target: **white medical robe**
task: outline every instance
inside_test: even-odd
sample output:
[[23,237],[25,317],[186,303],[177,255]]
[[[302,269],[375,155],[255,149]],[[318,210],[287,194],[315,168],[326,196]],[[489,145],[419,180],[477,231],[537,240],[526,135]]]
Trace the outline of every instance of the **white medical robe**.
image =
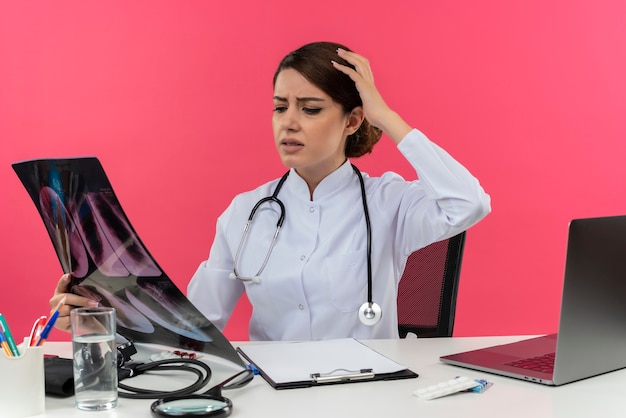
[[[474,176],[446,152],[415,128],[398,145],[399,150],[416,170],[419,180],[409,182],[390,171],[377,178],[363,174],[372,231],[373,300],[383,308],[382,320],[374,326],[363,325],[358,318],[358,309],[367,299],[367,249],[366,226],[358,178],[348,162],[322,180],[315,190],[312,201],[306,182],[292,169],[278,196],[286,207],[286,217],[275,246],[258,283],[230,279],[234,264],[234,257],[241,240],[244,226],[254,205],[261,199],[272,194],[277,184],[277,179],[236,197],[218,220],[215,239],[207,261],[201,263],[188,287],[188,298],[218,327],[222,330],[244,290],[253,306],[249,329],[250,340],[313,340],[351,337],[359,339],[398,338],[396,299],[398,284],[407,258],[412,252],[433,242],[453,236],[477,223],[490,211],[490,199]],[[269,248],[279,215],[278,204],[264,204],[256,214],[237,264],[239,275],[250,277],[257,273]]]

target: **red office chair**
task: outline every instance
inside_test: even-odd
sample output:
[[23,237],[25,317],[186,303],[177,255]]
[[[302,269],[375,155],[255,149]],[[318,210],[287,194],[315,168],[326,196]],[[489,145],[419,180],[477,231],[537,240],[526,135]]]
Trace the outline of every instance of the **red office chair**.
[[398,309],[398,326],[401,339],[405,338],[409,332],[415,334],[419,337],[452,337],[456,305],[456,300],[466,233],[465,231],[455,236],[442,241],[436,242],[413,253],[409,257],[399,284],[397,303]]

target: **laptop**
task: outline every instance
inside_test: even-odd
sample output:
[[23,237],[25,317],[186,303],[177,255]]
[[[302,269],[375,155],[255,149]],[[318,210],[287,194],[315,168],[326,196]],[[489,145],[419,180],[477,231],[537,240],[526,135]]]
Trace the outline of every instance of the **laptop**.
[[441,356],[440,361],[449,364],[553,386],[557,386],[613,371],[626,367],[626,216],[614,216],[571,220],[569,228],[564,279],[558,333],[461,353]]

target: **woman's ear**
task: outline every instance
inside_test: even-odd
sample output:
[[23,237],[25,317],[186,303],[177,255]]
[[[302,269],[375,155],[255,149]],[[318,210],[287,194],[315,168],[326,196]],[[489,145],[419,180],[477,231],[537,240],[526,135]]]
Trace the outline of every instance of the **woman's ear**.
[[362,123],[364,119],[364,115],[363,108],[360,106],[353,108],[349,114],[347,119],[346,132],[348,136],[354,134],[358,130]]

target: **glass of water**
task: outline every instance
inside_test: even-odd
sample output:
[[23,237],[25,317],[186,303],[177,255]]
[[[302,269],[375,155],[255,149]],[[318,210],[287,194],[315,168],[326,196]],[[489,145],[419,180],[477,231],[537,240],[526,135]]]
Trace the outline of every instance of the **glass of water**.
[[106,307],[84,307],[71,310],[71,319],[74,381],[76,408],[83,410],[108,410],[116,407],[118,400],[117,351],[115,346],[116,320],[115,309]]

